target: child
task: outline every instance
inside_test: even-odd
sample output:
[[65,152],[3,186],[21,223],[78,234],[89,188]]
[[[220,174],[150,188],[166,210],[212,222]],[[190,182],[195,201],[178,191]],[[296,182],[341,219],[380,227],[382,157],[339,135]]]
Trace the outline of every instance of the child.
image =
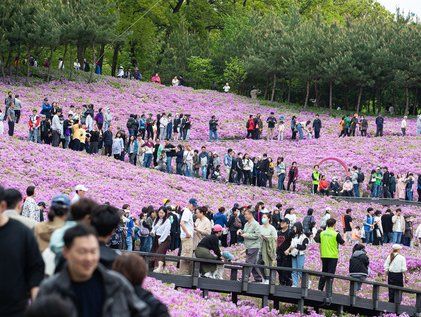
[[360,243],[362,242],[361,235],[361,230],[360,226],[355,226],[357,227],[354,227],[351,234],[351,238],[352,242]]

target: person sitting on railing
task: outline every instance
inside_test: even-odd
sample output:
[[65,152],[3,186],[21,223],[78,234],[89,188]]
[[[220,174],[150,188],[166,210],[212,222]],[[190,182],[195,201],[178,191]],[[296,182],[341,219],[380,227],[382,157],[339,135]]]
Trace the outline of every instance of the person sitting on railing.
[[[196,257],[202,259],[219,260],[223,259],[221,253],[219,246],[219,238],[222,234],[224,228],[218,224],[213,227],[211,234],[204,237],[199,243],[195,251]],[[210,278],[215,278],[222,279],[223,267],[222,265],[222,271],[220,265],[218,268],[217,264],[205,263],[201,263],[200,267],[200,271],[203,276]],[[214,255],[209,251],[213,251],[215,255]]]
[[[345,242],[339,232],[334,229],[336,223],[336,219],[331,218],[326,221],[327,228],[324,231],[320,230],[317,233],[315,237],[315,241],[320,244],[320,250],[322,265],[322,272],[325,273],[335,274],[339,256],[339,244],[343,245]],[[323,291],[327,279],[325,276],[321,276],[319,281],[318,290]]]
[[149,308],[150,312],[149,316],[158,317],[170,317],[167,306],[164,304],[156,298],[155,298],[153,294],[142,287],[144,280],[147,275],[147,266],[143,258],[136,254],[130,253],[126,253],[118,257],[114,263],[113,270],[123,275],[132,285],[134,287],[134,291],[138,298],[145,302]]
[[[395,244],[391,247],[393,249],[391,253],[387,258],[384,264],[384,270],[388,277],[388,284],[396,286],[404,287],[404,281],[408,282],[406,275],[405,277],[406,270],[407,272],[406,258],[398,252],[403,248],[400,244]],[[400,303],[401,298],[395,298],[395,289],[389,289],[389,302],[394,303]]]
[[[369,259],[366,252],[364,245],[359,243],[354,245],[352,255],[349,261],[349,272],[351,277],[364,281],[367,277],[369,273]],[[360,291],[363,283],[357,282],[354,285],[354,291]]]

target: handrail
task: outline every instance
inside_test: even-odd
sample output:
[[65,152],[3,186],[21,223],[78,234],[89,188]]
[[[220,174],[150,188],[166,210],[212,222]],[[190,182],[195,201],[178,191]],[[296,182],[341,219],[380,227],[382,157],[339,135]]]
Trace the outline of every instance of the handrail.
[[210,264],[225,265],[235,265],[243,267],[252,267],[277,271],[296,271],[308,274],[314,276],[322,277],[322,276],[330,278],[343,280],[380,287],[382,287],[396,290],[411,294],[421,294],[421,290],[411,289],[387,284],[373,281],[361,280],[351,277],[322,272],[314,271],[306,269],[302,269],[286,267],[278,267],[268,266],[257,264],[253,264],[238,262],[227,262],[215,260],[189,257],[176,256],[172,255],[151,253],[136,251],[126,251],[128,252],[132,252],[148,258],[155,257],[167,259],[172,260],[181,260],[204,263]]

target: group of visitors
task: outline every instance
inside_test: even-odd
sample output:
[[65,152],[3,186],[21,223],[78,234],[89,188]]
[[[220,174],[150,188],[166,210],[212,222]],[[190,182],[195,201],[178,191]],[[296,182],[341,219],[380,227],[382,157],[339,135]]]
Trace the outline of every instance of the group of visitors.
[[[290,128],[292,133],[291,140],[297,140],[297,132],[298,134],[298,139],[301,140],[305,138],[310,139],[314,138],[319,139],[322,126],[322,121],[317,113],[313,121],[309,120],[302,122],[298,120],[296,116],[292,116],[290,123]],[[284,139],[286,127],[286,118],[282,115],[277,119],[272,111],[266,119],[267,131],[266,140],[273,140],[275,137],[279,141]],[[262,133],[265,125],[260,112],[256,116],[250,115],[246,123],[246,129],[247,133],[246,138],[249,138],[257,140],[262,138]]]
[[[135,288],[135,294],[145,294],[141,287],[146,269],[139,264],[143,279],[132,280],[122,262],[119,268],[119,248],[129,251],[136,250],[164,255],[170,250],[179,250],[180,256],[229,261],[235,258],[227,251],[222,252],[221,248],[242,243],[245,249],[246,263],[292,268],[291,272],[278,269],[279,284],[300,287],[301,272],[293,269],[303,269],[309,244],[319,243],[323,272],[335,274],[340,251],[338,245],[348,243],[354,246],[349,271],[351,276],[363,280],[368,276],[368,256],[365,251],[365,244],[394,243],[392,254],[386,259],[385,270],[389,277],[389,284],[402,286],[406,269],[405,257],[399,255],[399,262],[393,260],[398,254],[402,244],[410,246],[419,245],[421,238],[421,224],[413,234],[413,218],[404,216],[399,208],[394,213],[388,209],[384,214],[369,207],[360,227],[352,217],[352,210],[348,209],[342,219],[344,237],[335,229],[336,221],[331,215],[331,209],[327,208],[317,225],[314,209],[309,209],[306,216],[300,221],[293,207],[283,210],[282,204],[278,204],[271,211],[262,201],[253,206],[236,204],[230,209],[221,208],[215,210],[199,205],[197,199],[191,198],[184,209],[173,205],[167,198],[159,208],[144,207],[137,217],[127,204],[120,210],[107,203],[100,205],[86,198],[87,187],[78,184],[72,201],[66,194],[53,198],[47,215],[48,221],[40,220],[46,203],[37,204],[34,186],[28,187],[23,204],[21,194],[13,189],[3,190],[3,210],[0,216],[16,220],[38,244],[37,250],[32,250],[31,261],[38,261],[38,270],[50,274],[59,272],[41,285],[40,294],[45,296],[55,292],[67,294],[66,287],[79,291],[81,296],[87,296],[83,284],[99,287],[98,277],[108,272],[102,266],[114,269],[124,274]],[[69,281],[68,273],[79,263],[72,254],[81,250],[98,254],[100,265],[95,261],[81,274],[88,274],[83,281]],[[224,279],[223,264],[203,263],[200,270],[203,277]],[[268,271],[252,266],[251,271],[255,282],[269,283]],[[150,264],[156,273],[167,272],[165,259],[157,257]],[[191,261],[184,260],[179,263],[179,274],[191,274]],[[328,279],[322,277],[319,282],[318,289],[323,290]],[[72,299],[79,308],[81,298],[77,296]],[[393,289],[388,300],[395,301]],[[42,279],[42,274],[38,271],[39,277],[37,287]],[[137,300],[131,295],[127,300]],[[68,236],[74,232],[74,239]],[[356,292],[361,288],[358,282]],[[96,229],[92,230],[87,225]]]

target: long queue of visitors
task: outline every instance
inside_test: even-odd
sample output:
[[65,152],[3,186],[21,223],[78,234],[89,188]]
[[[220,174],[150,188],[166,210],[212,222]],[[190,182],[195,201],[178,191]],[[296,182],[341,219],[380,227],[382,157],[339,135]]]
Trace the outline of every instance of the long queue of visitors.
[[[101,153],[123,161],[127,159],[132,164],[154,169],[164,172],[216,181],[224,181],[233,183],[295,191],[299,173],[297,162],[292,162],[288,169],[283,157],[278,157],[276,162],[266,154],[253,157],[247,153],[235,152],[229,148],[222,158],[218,153],[209,151],[203,145],[200,151],[184,143],[173,144],[173,141],[189,141],[192,124],[190,114],[175,114],[174,119],[171,113],[160,113],[154,119],[153,114],[131,115],[126,124],[127,130],[119,128],[113,133],[113,116],[108,107],[104,113],[101,107],[96,113],[92,104],[79,107],[71,106],[66,120],[57,102],[49,103],[45,97],[40,113],[35,108],[28,122],[29,131],[28,140],[70,149],[95,154]],[[349,172],[349,176],[341,180],[335,176],[328,180],[328,176],[321,173],[317,164],[310,177],[312,192],[324,195],[361,197],[362,196],[394,198],[412,201],[414,197],[414,186],[418,192],[418,202],[421,198],[421,179],[419,175],[417,180],[412,172],[396,175],[386,167],[373,169],[370,174],[367,188],[362,188],[365,176],[361,169],[355,166]],[[294,115],[291,120],[292,139],[296,139],[298,133],[300,140],[305,133],[307,138],[319,138],[322,124],[317,114],[313,121],[307,121],[303,128]],[[267,139],[275,138],[275,127],[278,123],[278,139],[283,140],[285,131],[284,116],[278,122],[273,111],[267,119]],[[247,121],[247,138],[260,139],[263,129],[262,115],[258,114]],[[14,122],[20,120],[21,102],[17,96],[9,95],[5,101],[7,111],[14,114],[10,121],[14,130]],[[343,135],[355,135],[356,126],[365,125],[366,119],[358,120],[358,115],[343,118]],[[213,115],[209,122],[209,141],[218,141],[218,119]],[[381,122],[376,134],[382,135],[384,119],[380,116],[375,120]],[[278,180],[274,185],[274,178]]]
[[[36,187],[28,186],[25,197],[17,190],[0,188],[0,258],[9,260],[0,262],[0,270],[9,281],[0,285],[0,311],[10,315],[21,315],[26,310],[30,293],[33,304],[28,311],[35,310],[30,316],[41,316],[45,305],[58,305],[54,296],[59,295],[61,304],[64,299],[79,316],[114,316],[118,312],[120,316],[136,316],[138,312],[145,316],[168,316],[167,308],[141,286],[148,271],[145,262],[136,254],[121,254],[120,250],[151,252],[164,255],[171,250],[178,250],[181,256],[216,260],[233,261],[235,257],[226,250],[222,253],[220,247],[244,244],[245,263],[292,268],[292,272],[278,269],[279,284],[299,288],[301,272],[293,270],[306,268],[306,256],[309,244],[320,243],[320,254],[323,272],[334,274],[341,253],[339,246],[345,244],[353,244],[353,252],[349,262],[349,275],[363,282],[368,276],[369,256],[365,250],[365,244],[379,245],[393,242],[392,253],[385,258],[384,268],[390,285],[404,286],[406,268],[406,258],[398,252],[404,246],[418,247],[421,240],[421,223],[414,232],[412,215],[403,215],[400,209],[382,211],[368,208],[364,219],[353,219],[351,209],[346,210],[345,215],[341,217],[343,236],[337,229],[337,221],[331,216],[332,210],[327,207],[318,224],[315,219],[316,210],[308,209],[307,215],[300,220],[292,207],[284,210],[281,203],[270,209],[261,201],[255,207],[235,205],[228,209],[221,207],[217,211],[201,205],[192,197],[184,208],[171,205],[170,199],[165,199],[159,208],[145,207],[137,215],[126,203],[121,210],[107,203],[99,204],[85,197],[88,190],[84,185],[77,185],[72,199],[63,193],[53,198],[48,209],[45,202],[36,202]],[[206,263],[201,265],[200,272],[203,277],[224,279],[224,265]],[[253,266],[251,273],[256,283],[268,283],[268,273]],[[168,263],[157,257],[150,265],[155,272],[166,272]],[[184,260],[179,263],[178,274],[191,274],[191,261]],[[401,298],[395,298],[394,290],[389,290],[389,302],[400,302]],[[323,290],[327,279],[321,276],[318,286],[318,290]],[[361,289],[361,283],[356,283],[356,293]],[[16,275],[28,278],[15,279]]]

